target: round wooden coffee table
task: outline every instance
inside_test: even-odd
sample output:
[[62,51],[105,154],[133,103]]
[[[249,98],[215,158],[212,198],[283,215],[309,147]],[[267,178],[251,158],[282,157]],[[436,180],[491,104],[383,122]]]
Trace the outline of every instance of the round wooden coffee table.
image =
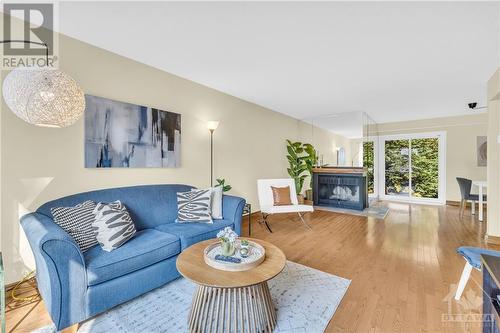
[[179,271],[184,277],[199,285],[194,296],[188,321],[190,332],[272,332],[276,325],[277,316],[271,297],[267,282],[282,271],[286,262],[286,257],[280,249],[268,242],[261,240],[249,238],[241,238],[257,242],[265,248],[266,258],[260,265],[247,271],[237,272],[224,271],[213,268],[205,263],[203,251],[209,245],[218,240],[214,239],[208,240],[193,245],[185,250],[178,256],[176,264]]

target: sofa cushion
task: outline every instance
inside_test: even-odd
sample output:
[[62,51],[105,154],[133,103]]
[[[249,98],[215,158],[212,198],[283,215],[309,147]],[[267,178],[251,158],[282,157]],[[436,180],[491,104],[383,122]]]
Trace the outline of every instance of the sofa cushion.
[[227,226],[234,228],[233,222],[226,219],[222,219],[218,220],[213,220],[212,224],[191,222],[189,223],[182,223],[166,224],[156,227],[157,230],[178,236],[180,238],[182,250],[195,243],[212,238],[215,238],[218,231]]
[[88,285],[94,285],[125,275],[129,273],[151,265],[180,253],[180,242],[179,237],[168,233],[162,232],[152,229],[145,229],[136,233],[133,238],[123,245],[111,252],[106,252],[99,246],[92,248],[84,253],[87,270]]

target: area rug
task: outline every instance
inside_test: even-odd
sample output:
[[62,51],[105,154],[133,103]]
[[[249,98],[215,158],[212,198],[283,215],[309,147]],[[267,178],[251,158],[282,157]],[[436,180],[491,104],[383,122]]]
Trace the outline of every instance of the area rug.
[[[292,262],[288,261],[282,273],[273,279],[269,281],[269,287],[278,314],[277,327],[274,332],[287,333],[320,333],[324,331],[350,285],[350,280],[333,275]],[[195,285],[186,279],[180,278],[164,286],[117,307],[81,324],[78,333],[102,333],[117,332],[130,333],[143,332],[154,333],[187,332],[187,320]],[[35,331],[34,333],[50,333],[55,332],[54,326],[48,326]]]

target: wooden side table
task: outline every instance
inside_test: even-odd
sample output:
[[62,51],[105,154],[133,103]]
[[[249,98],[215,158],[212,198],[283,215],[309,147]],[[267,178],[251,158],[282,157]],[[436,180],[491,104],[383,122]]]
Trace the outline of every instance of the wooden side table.
[[280,249],[268,242],[249,238],[242,238],[258,242],[266,249],[266,259],[258,266],[250,270],[241,272],[231,272],[218,270],[207,265],[204,261],[203,252],[206,247],[216,241],[216,239],[209,240],[195,244],[182,252],[177,259],[177,269],[184,277],[199,285],[194,296],[188,321],[190,332],[272,332],[276,326],[277,316],[268,287],[267,282],[282,271],[286,262],[286,257]]

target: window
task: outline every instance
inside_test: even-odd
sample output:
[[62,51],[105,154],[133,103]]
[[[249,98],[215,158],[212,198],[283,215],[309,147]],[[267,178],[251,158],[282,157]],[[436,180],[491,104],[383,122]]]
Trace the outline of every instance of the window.
[[437,133],[423,133],[380,137],[381,150],[379,160],[381,164],[381,172],[378,176],[381,180],[380,191],[382,199],[418,202],[424,202],[445,203],[445,132]]

